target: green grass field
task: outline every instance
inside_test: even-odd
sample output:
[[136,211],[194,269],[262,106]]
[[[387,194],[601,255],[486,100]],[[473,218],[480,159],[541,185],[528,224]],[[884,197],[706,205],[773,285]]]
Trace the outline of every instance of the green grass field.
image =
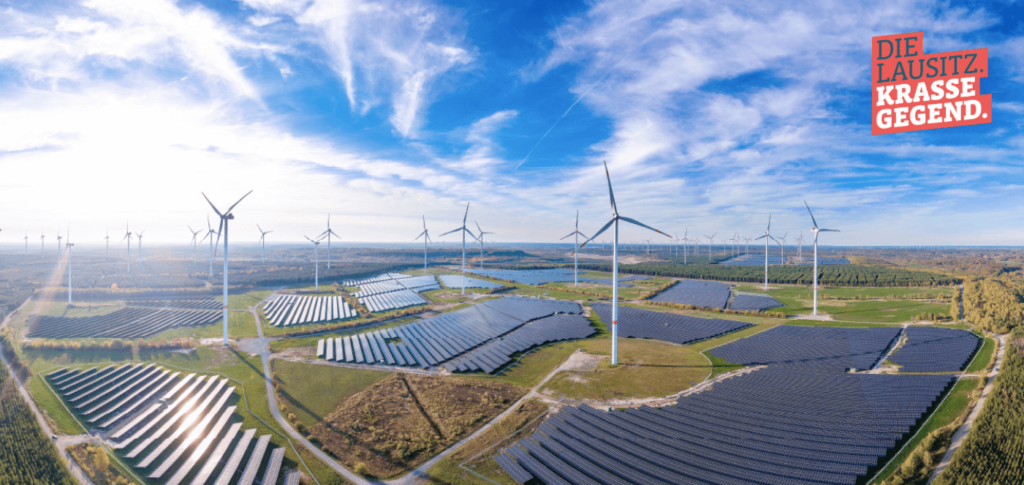
[[[146,339],[148,341],[188,337],[193,338],[217,338],[223,336],[223,328],[222,319],[213,324],[191,327],[179,327],[166,330]],[[230,339],[247,338],[253,338],[258,336],[254,318],[250,312],[242,310],[233,310],[228,312],[228,333]]]
[[985,337],[982,346],[978,351],[965,372],[972,373],[980,372],[988,367],[992,360],[995,349],[995,339]]
[[935,410],[927,421],[901,451],[893,458],[872,483],[879,484],[897,470],[910,455],[921,441],[933,431],[948,425],[966,411],[970,393],[980,385],[981,380],[968,378],[960,381],[956,384],[939,408]]
[[[952,288],[940,287],[925,287],[923,288],[828,288],[820,290],[819,294],[848,299],[825,299],[820,296],[818,302],[819,312],[831,315],[835,321],[870,323],[893,323],[906,322],[923,313],[942,315],[948,315],[949,302],[919,300],[914,298],[922,298],[929,295],[947,298],[952,295]],[[734,290],[742,292],[768,294],[786,306],[770,310],[792,316],[811,313],[813,309],[813,291],[806,286],[776,285],[766,292],[761,288],[753,285],[739,285]]]
[[360,391],[371,385],[392,375],[394,373],[378,371],[309,364],[275,359],[271,361],[272,371],[280,384],[280,393],[285,399],[290,412],[294,413],[307,428],[319,423],[329,413],[335,408],[339,401]]

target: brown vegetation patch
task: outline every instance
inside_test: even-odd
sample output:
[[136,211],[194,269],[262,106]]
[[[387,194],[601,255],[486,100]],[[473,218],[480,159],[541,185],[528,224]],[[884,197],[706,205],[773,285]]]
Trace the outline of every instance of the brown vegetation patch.
[[510,384],[463,378],[396,374],[344,400],[320,423],[310,429],[311,436],[349,468],[364,470],[365,475],[386,478],[405,472],[456,442],[494,417],[526,393],[525,389]]

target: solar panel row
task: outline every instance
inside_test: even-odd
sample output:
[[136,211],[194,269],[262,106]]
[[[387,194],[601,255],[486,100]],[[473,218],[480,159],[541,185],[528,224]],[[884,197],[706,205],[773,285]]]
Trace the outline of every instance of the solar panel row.
[[346,319],[359,316],[357,312],[353,310],[341,296],[310,296],[275,294],[269,297],[263,308],[264,315],[270,324],[276,326],[286,326]]
[[328,360],[361,364],[412,366],[424,368],[436,367],[494,338],[501,336],[531,320],[558,313],[581,313],[581,307],[577,303],[527,298],[510,297],[488,301],[460,310],[404,325],[344,337],[330,338],[317,342],[317,355]]
[[889,356],[889,360],[899,364],[902,372],[957,372],[964,369],[982,341],[972,332],[962,330],[917,326],[908,326],[905,330],[908,342]]
[[370,283],[387,280],[395,280],[407,278],[411,276],[406,274],[389,272],[375,276],[361,279],[351,280],[345,280],[342,282],[343,286],[354,287],[358,287]]
[[844,372],[849,369],[871,369],[895,342],[901,330],[897,327],[857,328],[805,327],[783,325],[711,350],[710,354],[732,363],[749,365],[772,364],[784,364],[835,372]]
[[412,290],[402,289],[401,290],[378,294],[359,297],[359,302],[373,313],[382,312],[419,305],[423,305],[427,303],[425,299]]
[[466,372],[482,371],[490,374],[512,360],[512,355],[549,342],[587,338],[596,332],[587,318],[581,315],[553,315],[530,322],[498,339],[494,339],[442,365],[451,372],[461,371]]
[[35,319],[27,336],[34,338],[147,338],[169,328],[212,324],[220,320],[221,312],[202,310],[180,310],[137,308],[124,308],[103,316],[78,317],[39,316]]
[[[237,399],[234,386],[229,388],[227,379],[210,376],[172,372],[155,364],[126,364],[78,369],[66,368],[47,374],[46,378],[78,418],[102,429],[116,428],[108,434],[116,450],[132,449],[123,455],[136,468],[148,471],[147,476],[166,485],[178,485],[187,481],[193,485],[205,485],[217,473],[216,484],[236,483],[235,477],[256,430],[247,430],[236,440],[243,424],[232,401]],[[284,453],[284,448],[276,448],[269,458],[263,483],[275,483]],[[264,452],[251,453],[246,471],[251,469],[253,478],[263,462]],[[260,438],[264,451],[269,443],[270,434]]]
[[825,373],[789,366],[771,367],[718,383],[711,390],[678,399],[677,405],[660,409],[646,407],[608,412],[595,410],[586,406],[565,408],[496,458],[496,462],[519,484],[535,479],[545,483],[660,484],[673,483],[744,484],[855,484],[908,435],[911,428],[955,381],[953,376],[899,376]]
[[724,309],[729,299],[731,288],[728,284],[711,281],[682,279],[677,282],[669,288],[650,299],[656,302],[665,302],[698,306],[700,307]]
[[[748,327],[749,323],[732,320],[702,318],[669,313],[652,311],[620,306],[618,317],[618,335],[624,338],[648,338],[683,344],[716,337]],[[601,303],[592,303],[591,306],[604,322],[612,323],[612,305]]]
[[742,293],[734,293],[729,309],[739,311],[762,311],[773,308],[785,306],[782,303],[767,295],[762,295]]
[[178,309],[199,309],[218,310],[222,308],[222,302],[213,297],[173,297],[175,298],[143,299],[126,300],[125,305],[131,307],[173,308]]

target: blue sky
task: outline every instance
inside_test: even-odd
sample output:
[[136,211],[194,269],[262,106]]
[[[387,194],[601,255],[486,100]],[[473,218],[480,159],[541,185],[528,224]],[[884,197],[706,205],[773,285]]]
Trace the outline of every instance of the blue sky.
[[[501,241],[550,242],[571,231],[576,209],[585,233],[599,228],[610,216],[601,161],[610,166],[620,211],[668,232],[754,236],[772,212],[774,233],[809,234],[803,199],[811,203],[821,224],[842,229],[829,243],[854,245],[1020,245],[1024,103],[1023,7],[1016,3],[635,1],[544,2],[245,0],[238,1],[90,0],[81,2],[16,0],[0,6],[0,242],[14,242],[72,224],[77,238],[99,241],[108,227],[117,233],[126,221],[156,242],[184,242],[208,214],[200,190],[225,206],[250,189],[256,190],[238,209],[233,238],[257,239],[256,222],[285,242],[321,232],[327,212],[345,241],[406,241],[418,234],[422,214],[435,235],[457,226],[466,202],[472,202],[470,216]],[[993,94],[993,124],[874,137],[870,136],[870,36],[924,30],[925,53],[988,46],[992,62],[980,92]],[[649,234],[628,229],[623,240],[647,239]]]

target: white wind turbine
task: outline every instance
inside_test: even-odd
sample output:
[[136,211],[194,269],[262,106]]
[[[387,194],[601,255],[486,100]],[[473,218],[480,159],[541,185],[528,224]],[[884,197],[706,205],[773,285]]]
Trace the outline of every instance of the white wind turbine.
[[780,243],[781,249],[781,264],[785,266],[786,262],[784,255],[784,251],[786,242],[786,237],[788,234],[788,230],[782,237],[778,238],[782,242]]
[[801,265],[803,263],[802,256],[802,244],[803,242],[802,231],[800,235],[796,240],[798,243],[798,259]]
[[593,240],[614,224],[613,250],[612,313],[612,365],[618,365],[617,350],[617,336],[618,332],[617,328],[618,318],[618,259],[619,225],[619,220],[633,224],[654,231],[667,237],[672,237],[667,234],[659,230],[653,228],[633,219],[619,215],[615,201],[611,183],[607,163],[605,162],[606,177],[608,184],[610,201],[612,212],[612,219],[591,237],[580,246],[580,250],[589,242]]
[[817,270],[818,262],[817,254],[818,242],[818,237],[820,232],[839,232],[839,230],[831,229],[819,228],[813,214],[810,209],[808,204],[804,201],[807,209],[812,219],[813,225],[812,231],[814,235],[813,245],[814,249],[813,280],[813,315],[817,315],[818,269]]
[[484,266],[483,265],[484,256],[483,258],[484,234],[496,234],[492,232],[484,232],[480,227],[477,221],[474,221],[478,228],[478,236],[474,238],[480,243],[480,269],[482,270]]
[[202,194],[209,204],[221,219],[220,225],[218,231],[217,243],[219,243],[220,236],[223,235],[225,240],[224,247],[223,290],[223,300],[222,304],[223,314],[223,342],[225,346],[228,344],[228,287],[228,225],[229,221],[234,219],[234,215],[230,212],[246,197],[253,192],[251,190],[225,211],[222,214],[202,192]]
[[318,282],[318,270],[319,266],[318,259],[318,248],[321,241],[325,236],[321,234],[316,240],[312,239],[307,236],[303,236],[309,241],[314,244],[315,252],[315,291],[319,291]]
[[330,213],[327,220],[327,229],[318,237],[318,241],[324,237],[328,238],[327,239],[327,243],[328,255],[327,268],[330,269],[331,267],[331,236],[340,237],[331,229],[330,224]]
[[109,257],[109,229],[108,227],[106,234],[105,239],[104,237],[106,244],[106,257]]
[[744,237],[743,238],[745,241],[745,255],[749,255],[749,242],[754,239]]
[[131,240],[133,236],[131,232],[128,228],[128,224],[126,220],[126,233],[122,241],[127,240],[127,271],[130,275],[130,248]]
[[64,237],[60,235],[59,228],[58,229],[58,237],[57,235],[58,243],[57,247],[58,251],[58,260],[59,260],[62,254],[62,250],[61,241]]
[[711,237],[706,235],[704,237],[709,239],[709,245],[708,249],[709,259],[709,264],[713,263],[711,257],[713,245],[713,239],[717,234],[718,233],[714,233]]
[[29,238],[26,231],[25,240],[25,250],[26,256],[28,253],[28,240]]
[[40,238],[41,242],[41,249],[40,256],[41,254],[41,259],[44,259],[45,245],[45,235],[41,234]]
[[770,213],[768,224],[766,231],[762,236],[755,239],[756,240],[765,239],[765,281],[764,288],[767,292],[768,288],[768,239],[775,241],[774,237],[770,235],[770,227],[771,215]]
[[213,272],[213,260],[215,252],[214,247],[214,235],[219,235],[219,231],[213,230],[208,215],[208,230],[206,234],[203,239],[198,242],[204,242],[208,237],[210,242],[209,265],[209,277],[212,284]]
[[265,264],[265,238],[266,234],[272,233],[274,231],[263,231],[257,223],[258,230],[261,232],[261,236],[258,242],[261,243],[261,261]]
[[140,232],[142,233],[136,233],[136,234],[138,241],[139,263],[140,265],[143,261],[142,246],[142,241],[143,235],[145,231]]
[[575,230],[571,233],[567,235],[559,240],[563,240],[571,236],[575,236],[573,256],[574,256],[574,287],[578,285],[578,263],[579,237],[582,236],[586,239],[587,237],[578,230],[578,223],[579,213],[577,210]]
[[72,285],[71,262],[71,252],[74,245],[70,241],[70,225],[68,226],[66,247],[67,251],[67,256],[68,290],[68,305],[71,306],[72,304]]
[[419,240],[421,237],[424,238],[424,274],[427,274],[427,260],[428,244],[430,241],[429,234],[427,228],[425,224],[425,215],[422,216],[423,224],[423,232],[413,241]]
[[446,235],[457,232],[462,232],[462,294],[465,295],[465,247],[466,239],[465,235],[468,233],[472,237],[476,238],[470,230],[466,228],[466,221],[468,217],[468,210],[471,203],[467,202],[467,206],[462,226],[445,233],[440,236],[442,237]]
[[200,230],[196,231],[192,230],[190,226],[187,226],[189,230],[192,234],[192,238],[191,243],[193,244],[194,256],[194,263],[198,262],[197,261],[197,235],[203,231]]

